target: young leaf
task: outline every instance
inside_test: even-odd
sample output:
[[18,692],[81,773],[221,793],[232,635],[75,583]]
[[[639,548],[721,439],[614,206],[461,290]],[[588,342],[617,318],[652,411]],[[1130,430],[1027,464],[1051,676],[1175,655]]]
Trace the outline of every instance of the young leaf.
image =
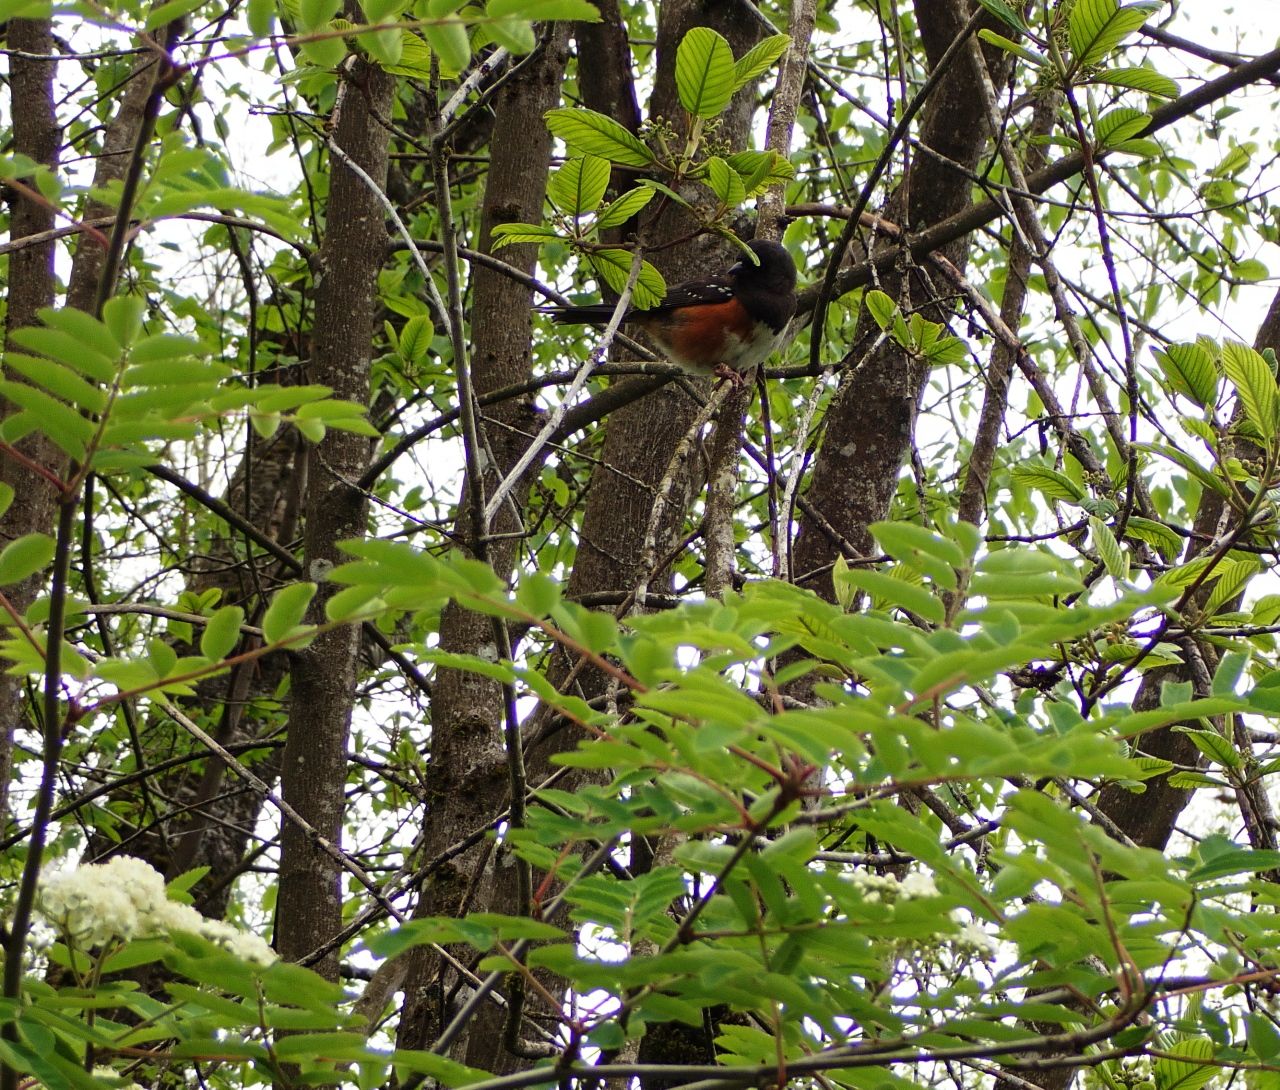
[[1099,118],[1095,128],[1094,138],[1097,146],[1107,148],[1116,147],[1132,137],[1136,136],[1150,125],[1151,115],[1132,108],[1122,107],[1110,111]]
[[594,111],[576,108],[558,108],[546,112],[544,117],[551,133],[572,147],[584,153],[598,155],[622,165],[645,167],[654,162],[654,153],[634,135],[613,119]]
[[[622,293],[630,276],[633,255],[629,251],[618,249],[607,249],[590,254],[588,260],[597,274],[614,292]],[[632,295],[633,305],[640,309],[648,309],[661,302],[666,293],[666,284],[660,272],[647,261],[643,261]]]
[[733,65],[732,92],[737,91],[769,69],[785,52],[791,41],[790,35],[776,34],[764,39],[756,44]]
[[9,543],[0,554],[0,585],[9,585],[22,580],[46,567],[53,558],[55,545],[53,539],[45,534],[36,532],[22,536]]
[[598,216],[595,222],[596,228],[601,230],[621,225],[639,213],[650,202],[655,190],[647,188],[635,188],[622,195],[608,205]]
[[685,36],[678,47],[676,62],[676,84],[681,103],[692,116],[708,119],[718,117],[728,105],[734,91],[735,66],[732,52],[726,40],[717,32],[707,27],[694,27]]
[[1008,53],[1018,56],[1037,68],[1043,67],[1047,63],[1047,59],[1042,55],[1031,49],[997,33],[985,28],[978,31],[978,36]]
[[1101,62],[1127,36],[1141,27],[1160,6],[1159,2],[1147,2],[1121,7],[1113,0],[1077,0],[1069,16],[1068,31],[1070,49],[1076,68],[1085,68]]
[[1123,67],[1105,69],[1092,76],[1085,82],[1126,88],[1141,91],[1149,95],[1162,98],[1176,98],[1179,93],[1178,84],[1171,78],[1146,67]]
[[881,329],[887,329],[899,310],[891,297],[879,289],[874,289],[864,295],[864,303],[868,311]]
[[421,26],[421,31],[439,60],[441,74],[450,78],[457,76],[470,60],[471,48],[466,26],[460,19],[453,18],[437,23],[428,23]]
[[1023,34],[1029,34],[1030,30],[1020,13],[1006,0],[979,0],[980,4],[1007,25]]
[[275,643],[281,640],[300,624],[317,589],[316,584],[309,582],[297,582],[285,587],[274,596],[262,619],[262,627],[267,643]]
[[1264,439],[1273,439],[1278,429],[1277,410],[1280,400],[1277,396],[1276,378],[1261,355],[1251,348],[1241,343],[1229,341],[1223,344],[1222,357],[1223,368],[1229,379],[1235,386],[1247,419]]
[[593,155],[587,155],[569,159],[551,175],[547,187],[547,195],[562,213],[575,216],[593,212],[599,207],[609,183],[610,165],[606,159]]
[[1170,345],[1167,349],[1152,349],[1166,379],[1175,392],[1182,394],[1203,408],[1215,404],[1217,396],[1218,374],[1213,357],[1205,347],[1199,343],[1190,342]]
[[725,208],[735,208],[746,200],[746,189],[740,176],[729,165],[725,160],[717,156],[713,156],[706,161],[707,183]]
[[220,609],[208,620],[200,641],[201,654],[215,662],[225,658],[237,643],[244,618],[243,608],[236,606],[227,606]]

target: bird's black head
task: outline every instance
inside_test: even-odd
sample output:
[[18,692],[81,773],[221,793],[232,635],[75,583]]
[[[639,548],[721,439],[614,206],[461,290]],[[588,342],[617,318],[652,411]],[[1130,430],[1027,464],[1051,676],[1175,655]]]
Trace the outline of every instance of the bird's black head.
[[744,257],[730,268],[729,275],[738,287],[749,285],[763,287],[776,292],[790,294],[794,289],[797,278],[796,266],[789,252],[780,243],[770,240],[756,239],[748,242],[748,248],[758,257],[759,265]]

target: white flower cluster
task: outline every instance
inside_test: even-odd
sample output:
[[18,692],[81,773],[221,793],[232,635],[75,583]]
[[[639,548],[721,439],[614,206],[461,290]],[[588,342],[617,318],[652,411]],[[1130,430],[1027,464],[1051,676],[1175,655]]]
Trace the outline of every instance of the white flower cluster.
[[870,903],[905,901],[939,896],[939,892],[931,875],[913,871],[900,880],[893,875],[879,874],[864,870],[856,870],[850,875],[850,879],[863,895],[863,899]]
[[998,950],[998,944],[995,938],[988,934],[979,923],[973,920],[962,921],[958,934],[938,934],[940,940],[949,942],[954,950],[960,953],[967,953],[984,960],[993,960]]
[[144,861],[128,856],[117,856],[102,864],[91,864],[49,876],[41,884],[38,906],[44,916],[78,944],[87,948],[101,946],[115,939],[126,940],[178,931],[197,933],[246,961],[265,966],[276,960],[276,955],[261,937],[220,921],[207,919],[192,907],[168,899],[162,875]]

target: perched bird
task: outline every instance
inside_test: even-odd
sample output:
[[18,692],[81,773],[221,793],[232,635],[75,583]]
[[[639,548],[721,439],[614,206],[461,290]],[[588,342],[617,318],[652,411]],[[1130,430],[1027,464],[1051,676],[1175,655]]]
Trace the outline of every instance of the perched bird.
[[[780,344],[786,326],[796,310],[796,266],[788,251],[778,242],[757,239],[747,243],[760,262],[756,264],[744,256],[721,275],[687,281],[669,289],[661,304],[646,310],[628,309],[624,322],[643,328],[671,361],[690,373],[704,375],[714,374],[741,386],[743,374],[764,361]],[[543,308],[558,323],[607,325],[615,307],[610,302],[585,305]]]

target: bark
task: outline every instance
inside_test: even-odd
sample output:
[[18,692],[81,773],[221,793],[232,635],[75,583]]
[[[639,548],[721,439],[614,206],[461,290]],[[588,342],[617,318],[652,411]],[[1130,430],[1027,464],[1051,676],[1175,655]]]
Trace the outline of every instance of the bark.
[[[1116,785],[1105,786],[1099,794],[1098,806],[1138,844],[1162,850],[1171,836],[1177,819],[1193,794],[1192,790],[1170,786],[1166,775],[1147,780],[1145,792],[1137,794]],[[1188,735],[1168,727],[1143,735],[1136,743],[1139,753],[1172,762],[1180,766],[1196,766],[1200,761],[1200,754]],[[1193,525],[1194,536],[1188,543],[1184,560],[1190,560],[1204,548],[1204,543],[1224,532],[1226,511],[1221,497],[1205,488]],[[1196,681],[1187,666],[1161,668],[1146,673],[1134,702],[1135,711],[1158,707],[1161,701],[1161,688],[1166,681]],[[1280,293],[1276,294],[1255,340],[1255,348],[1260,352],[1269,347],[1280,352]],[[1219,657],[1214,647],[1206,641],[1195,641],[1211,672]],[[1228,453],[1240,458],[1254,457],[1258,452],[1241,447]],[[1197,690],[1196,696],[1209,695]]]
[[[331,387],[335,395],[362,404],[368,403],[373,330],[378,302],[377,277],[387,251],[383,204],[367,183],[335,156],[332,163],[326,234],[319,255],[321,277],[317,292],[310,378]],[[360,627],[348,624],[325,633],[294,657],[292,695],[282,774],[283,798],[331,844],[340,845],[347,771],[346,746],[355,694]],[[367,502],[355,483],[369,463],[370,450],[368,438],[332,429],[307,454],[304,544],[307,577],[317,582],[343,558],[337,543],[366,534]],[[335,860],[291,822],[283,823],[276,939],[281,957],[298,961],[337,933],[342,919],[342,875]],[[339,98],[341,116],[336,120],[334,142],[381,189],[386,181],[389,132],[381,120],[390,116],[395,79],[376,66],[356,58],[347,72]],[[337,979],[337,953],[330,952],[313,966],[319,973]],[[313,620],[323,619],[324,589],[311,607]]]
[[[14,152],[56,169],[61,136],[54,109],[52,85],[55,63],[28,59],[21,54],[50,54],[53,50],[49,20],[12,19],[7,28],[7,43],[14,52],[10,58],[11,110]],[[51,242],[17,250],[9,257],[9,282],[5,320],[6,344],[12,331],[35,323],[38,309],[53,305],[55,293],[54,246]],[[41,476],[10,458],[0,458],[0,481],[13,488],[13,502],[5,514],[0,535],[0,547],[31,532],[50,529],[57,500],[57,490]],[[5,830],[9,818],[8,799],[15,736],[24,711],[21,679],[7,673],[0,677],[0,834]],[[9,237],[14,241],[54,227],[54,209],[21,193],[12,193]],[[59,475],[65,466],[65,458],[51,442],[36,434],[18,445],[25,457]],[[24,613],[34,600],[42,582],[40,574],[6,589],[5,594],[17,610]],[[0,410],[7,416],[11,408],[6,402]]]
[[[873,349],[880,330],[864,311],[859,320],[851,350],[844,359],[845,373],[828,415],[826,436],[816,460],[807,496],[812,509],[863,555],[875,551],[867,526],[886,517],[912,444],[915,421],[929,371],[889,339]],[[925,153],[918,155],[888,203],[887,218],[918,232],[968,207],[972,185],[965,171],[977,165],[986,126],[974,74],[959,56],[950,73],[939,84],[923,110],[920,142],[962,168]],[[797,582],[834,601],[831,566],[841,549],[819,520],[807,514],[802,516],[793,556]],[[925,51],[932,67],[971,16],[967,0],[916,3],[916,14]],[[938,293],[923,270],[909,267],[905,273],[895,266],[881,277],[881,287],[906,310],[920,309],[929,321],[945,321],[949,309],[935,301]],[[942,255],[963,271],[970,245],[964,237],[943,247]],[[873,253],[891,244],[877,239]]]
[[[508,804],[509,780],[503,737],[502,688],[490,680],[471,673],[442,669],[437,674],[432,698],[430,756],[424,784],[426,811],[421,850],[426,859],[494,820]],[[537,221],[541,216],[552,141],[541,114],[558,104],[567,54],[567,33],[558,26],[538,59],[505,85],[497,96],[490,163],[477,248],[488,253],[495,224],[512,221]],[[477,264],[472,274],[471,367],[477,397],[522,382],[531,375],[531,291],[501,273]],[[401,1047],[429,1048],[448,1022],[459,981],[449,966],[432,951],[418,948],[408,959],[399,1037]],[[416,905],[415,916],[460,915],[473,906],[491,854],[486,840],[435,871]],[[497,471],[486,473],[485,495],[520,456],[537,426],[535,407],[527,397],[494,405],[481,419],[481,430]],[[494,652],[495,636],[492,619],[449,605],[442,618],[440,644],[446,650],[485,655]],[[510,575],[518,547],[516,510],[523,511],[536,462],[496,517],[486,559],[501,576]],[[509,1070],[513,1057],[499,1052],[496,1035],[476,1034],[474,1048],[484,1051],[482,1066],[495,1071]],[[534,271],[537,247],[522,245],[502,249],[502,260],[524,272]],[[470,491],[461,500],[456,530],[464,541],[468,535]],[[456,1051],[464,1056],[469,1045],[464,1037]]]

